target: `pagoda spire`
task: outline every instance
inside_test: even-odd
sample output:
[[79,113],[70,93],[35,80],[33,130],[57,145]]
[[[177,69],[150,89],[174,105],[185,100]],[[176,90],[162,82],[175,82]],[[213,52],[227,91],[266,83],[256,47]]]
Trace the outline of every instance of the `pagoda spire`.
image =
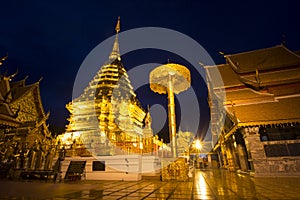
[[109,59],[113,61],[114,60],[116,59],[121,60],[120,56],[119,45],[118,38],[118,34],[120,30],[120,17],[119,15],[118,20],[115,28],[116,34],[116,35],[112,51],[110,54]]

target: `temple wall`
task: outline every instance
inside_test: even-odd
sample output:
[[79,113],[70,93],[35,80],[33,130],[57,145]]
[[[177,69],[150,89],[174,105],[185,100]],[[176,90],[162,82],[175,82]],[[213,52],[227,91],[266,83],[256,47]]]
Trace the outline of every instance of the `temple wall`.
[[251,155],[251,157],[250,161],[253,167],[254,167],[255,175],[258,174],[263,173],[267,170],[265,170],[266,164],[266,157],[264,152],[264,148],[260,141],[259,132],[258,134],[259,128],[257,127],[254,127],[250,128],[244,128],[243,133],[244,131],[244,139],[246,144],[247,150]]
[[272,145],[278,145],[281,147],[288,144],[300,144],[300,140],[289,140],[281,141],[261,142],[260,140],[259,129],[257,126],[252,128],[244,128],[244,138],[246,143],[248,144],[247,147],[251,154],[254,170],[254,176],[300,176],[300,156],[292,156],[288,155],[282,156],[282,148],[277,150],[268,148]]

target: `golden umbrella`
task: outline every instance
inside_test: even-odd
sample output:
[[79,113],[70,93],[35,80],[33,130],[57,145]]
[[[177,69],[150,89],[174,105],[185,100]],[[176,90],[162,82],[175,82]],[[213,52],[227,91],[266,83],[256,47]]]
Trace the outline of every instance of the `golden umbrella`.
[[168,111],[169,127],[170,141],[172,145],[171,149],[172,151],[173,157],[177,157],[177,152],[176,129],[176,119],[175,108],[174,93],[177,94],[188,89],[190,86],[191,80],[190,75],[190,71],[184,66],[178,64],[170,63],[158,67],[151,71],[150,76],[150,86],[151,90],[160,94],[168,94]]

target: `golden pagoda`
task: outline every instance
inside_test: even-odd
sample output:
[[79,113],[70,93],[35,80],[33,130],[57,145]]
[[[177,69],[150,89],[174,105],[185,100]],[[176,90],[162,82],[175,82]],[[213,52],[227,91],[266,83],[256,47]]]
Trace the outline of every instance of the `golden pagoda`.
[[120,28],[120,17],[116,26],[116,35],[112,51],[107,62],[101,67],[80,96],[69,103],[66,106],[70,113],[69,123],[66,128],[66,133],[60,136],[62,144],[76,149],[75,155],[111,155],[129,153],[141,153],[145,149],[153,149],[143,147],[143,143],[152,146],[152,136],[148,138],[143,137],[145,121],[147,117],[145,112],[137,98],[130,81],[127,73],[122,63],[119,50],[118,35]]

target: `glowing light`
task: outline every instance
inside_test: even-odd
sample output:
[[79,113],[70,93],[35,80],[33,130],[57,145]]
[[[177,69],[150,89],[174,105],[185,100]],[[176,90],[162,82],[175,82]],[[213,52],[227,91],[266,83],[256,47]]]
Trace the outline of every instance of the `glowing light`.
[[201,144],[200,140],[196,140],[195,147],[195,148],[200,150],[202,148],[202,144]]
[[140,142],[140,149],[143,149],[143,144],[144,143]]

